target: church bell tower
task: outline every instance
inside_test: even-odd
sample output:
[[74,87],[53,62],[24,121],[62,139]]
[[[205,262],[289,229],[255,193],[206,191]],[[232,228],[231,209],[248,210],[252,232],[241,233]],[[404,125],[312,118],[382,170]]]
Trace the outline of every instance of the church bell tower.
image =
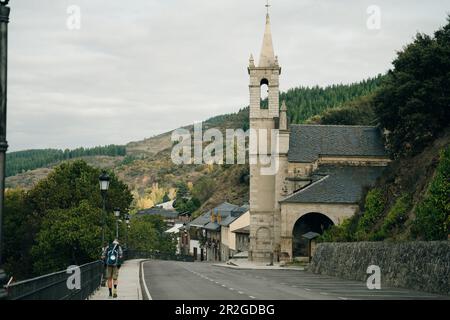
[[[276,227],[278,219],[277,212],[277,203],[275,187],[276,183],[276,174],[263,174],[261,169],[268,165],[261,162],[261,156],[271,156],[272,137],[271,133],[273,129],[278,129],[279,117],[279,78],[281,71],[277,57],[274,53],[269,12],[269,5],[267,5],[267,13],[262,47],[257,65],[252,55],[250,57],[248,69],[250,80],[249,88],[250,94],[250,130],[256,134],[257,139],[251,139],[250,154],[250,237],[249,260],[257,262],[273,262],[277,246]],[[261,150],[260,144],[261,139],[267,139],[267,150]]]

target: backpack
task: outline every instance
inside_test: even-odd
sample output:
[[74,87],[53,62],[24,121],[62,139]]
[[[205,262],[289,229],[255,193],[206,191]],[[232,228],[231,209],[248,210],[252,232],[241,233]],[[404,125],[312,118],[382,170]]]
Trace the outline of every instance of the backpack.
[[118,246],[116,243],[113,248],[109,247],[107,250],[106,260],[106,264],[109,266],[117,266],[119,261],[119,253]]

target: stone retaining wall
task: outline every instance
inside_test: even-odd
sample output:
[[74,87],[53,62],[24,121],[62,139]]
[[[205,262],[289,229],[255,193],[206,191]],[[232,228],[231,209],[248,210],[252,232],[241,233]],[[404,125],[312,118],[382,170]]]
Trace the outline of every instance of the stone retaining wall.
[[313,272],[347,279],[364,281],[368,278],[367,269],[369,265],[378,265],[381,270],[381,286],[401,287],[410,289],[450,295],[450,241],[434,242],[418,242],[366,242],[344,243],[321,243],[317,247],[309,270]]

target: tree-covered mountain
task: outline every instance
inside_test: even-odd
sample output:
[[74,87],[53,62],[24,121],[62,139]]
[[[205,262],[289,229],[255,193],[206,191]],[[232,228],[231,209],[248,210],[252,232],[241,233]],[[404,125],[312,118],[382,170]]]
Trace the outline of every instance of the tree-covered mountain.
[[26,171],[49,166],[58,162],[86,156],[123,156],[126,154],[126,150],[125,146],[113,145],[109,145],[107,146],[101,146],[90,148],[83,148],[83,147],[71,150],[67,149],[66,150],[52,149],[40,149],[20,151],[7,153],[6,158],[6,177],[13,176],[19,173]]
[[327,110],[339,107],[354,100],[368,95],[374,92],[380,85],[385,76],[379,75],[376,77],[367,79],[357,83],[333,85],[325,87],[300,87],[288,90],[280,95],[280,101],[285,101],[287,106],[290,122],[296,124],[305,122],[306,120]]
[[[291,123],[296,124],[304,123],[315,116],[321,115],[328,111],[332,112],[333,110],[348,106],[356,107],[362,104],[366,104],[369,99],[380,86],[385,76],[380,74],[378,76],[350,84],[340,84],[323,87],[316,86],[312,87],[296,87],[280,94],[280,101],[285,101],[288,109],[288,117]],[[249,109],[246,107],[241,109],[236,113],[227,114],[216,116],[205,121],[206,126],[212,127],[217,126],[232,128],[242,128],[246,131],[249,127]],[[355,112],[364,114],[373,111],[366,109],[362,109]],[[365,121],[370,121],[371,113],[365,116]],[[267,105],[267,98],[262,102],[262,106]],[[355,121],[360,121],[359,116]]]

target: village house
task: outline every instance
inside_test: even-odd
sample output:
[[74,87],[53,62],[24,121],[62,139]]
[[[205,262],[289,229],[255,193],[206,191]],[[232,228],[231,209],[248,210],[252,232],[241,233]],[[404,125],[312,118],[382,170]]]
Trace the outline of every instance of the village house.
[[197,218],[190,222],[189,226],[191,239],[199,241],[197,251],[201,253],[201,258],[211,261],[227,261],[232,253],[235,251],[235,237],[230,228],[232,223],[247,212],[248,212],[248,206],[239,206],[225,202],[208,211]]

